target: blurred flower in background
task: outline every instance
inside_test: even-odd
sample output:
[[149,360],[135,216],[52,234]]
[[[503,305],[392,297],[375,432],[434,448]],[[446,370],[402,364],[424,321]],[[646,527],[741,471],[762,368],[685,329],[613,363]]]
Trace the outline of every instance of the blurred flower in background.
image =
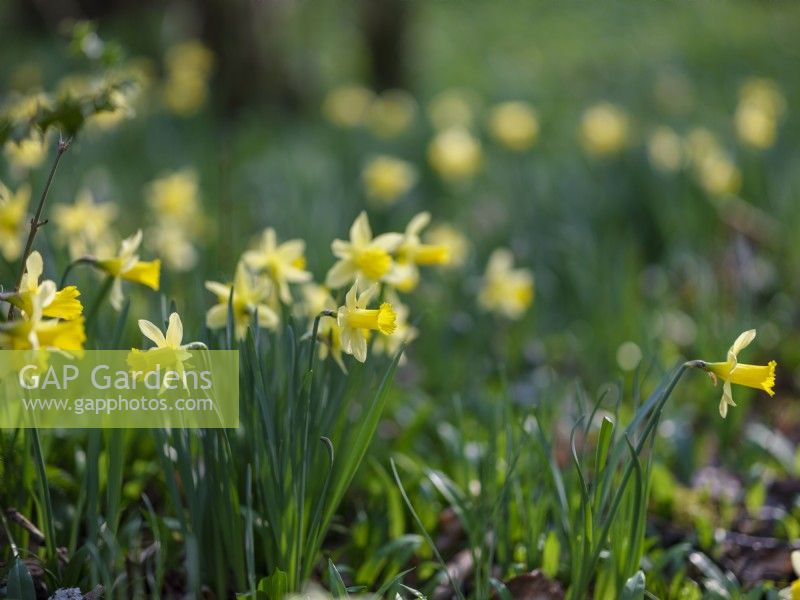
[[630,124],[628,115],[619,106],[606,102],[602,102],[585,110],[581,118],[580,135],[582,144],[586,152],[591,155],[600,157],[613,155],[618,153],[625,148],[629,141],[630,133]]
[[362,125],[374,98],[374,93],[365,87],[357,85],[345,85],[331,90],[326,96],[323,102],[322,111],[325,117],[333,124],[341,127],[352,128]]
[[647,142],[647,151],[649,160],[651,164],[655,169],[664,173],[674,173],[682,168],[684,160],[683,141],[675,131],[668,127],[664,126],[658,126],[650,135]]
[[516,151],[522,151],[530,149],[537,141],[540,128],[539,121],[535,109],[527,103],[518,101],[511,101],[496,105],[491,111],[489,117],[489,130],[493,138],[508,149]]
[[22,253],[22,242],[25,231],[27,209],[30,199],[31,189],[28,184],[21,185],[14,193],[4,184],[0,181],[0,252],[7,261],[16,260]]
[[469,254],[469,243],[465,235],[453,226],[446,223],[442,223],[433,226],[427,231],[424,237],[427,243],[442,246],[446,248],[448,253],[449,261],[442,266],[446,268],[456,268],[461,267],[465,264]]
[[708,194],[714,197],[721,197],[738,193],[741,186],[741,173],[728,152],[722,147],[714,134],[704,128],[695,128],[688,134],[686,144],[688,149],[690,162],[699,184]]
[[532,273],[526,269],[514,269],[514,257],[510,250],[503,248],[498,248],[490,256],[483,279],[483,283],[478,298],[479,303],[482,308],[506,318],[514,320],[521,318],[533,302],[534,294],[534,281]]
[[443,178],[450,181],[461,181],[468,180],[474,176],[481,166],[483,158],[480,142],[466,129],[458,128],[452,128],[439,132],[428,145],[428,159],[433,169]]
[[758,149],[765,149],[770,147],[774,144],[777,134],[777,129],[779,121],[786,109],[786,99],[777,84],[771,80],[759,78],[754,78],[748,80],[741,88],[739,94],[739,101],[734,118],[737,135],[742,143]]
[[417,181],[417,170],[411,163],[388,155],[379,155],[369,160],[363,168],[361,176],[363,185],[367,198],[375,205],[384,207],[393,205],[398,199],[408,193]]
[[62,246],[66,246],[71,260],[76,260],[87,255],[106,256],[113,252],[115,241],[112,225],[118,214],[118,207],[112,202],[97,203],[91,189],[82,189],[77,195],[73,204],[60,203],[53,206],[52,211],[56,232],[56,239]]
[[402,90],[389,90],[378,95],[370,105],[366,113],[366,124],[370,131],[380,138],[390,138],[395,137],[407,131],[412,124],[416,115],[417,104],[413,96]]
[[453,128],[469,128],[473,125],[480,102],[478,95],[470,90],[452,89],[438,93],[429,103],[427,109],[428,118],[436,129],[443,130]]
[[171,47],[167,50],[165,58],[166,79],[163,85],[162,96],[164,104],[169,111],[178,116],[185,117],[194,115],[203,107],[207,100],[209,89],[209,80],[211,76],[214,64],[214,56],[210,49],[197,40],[190,40]]

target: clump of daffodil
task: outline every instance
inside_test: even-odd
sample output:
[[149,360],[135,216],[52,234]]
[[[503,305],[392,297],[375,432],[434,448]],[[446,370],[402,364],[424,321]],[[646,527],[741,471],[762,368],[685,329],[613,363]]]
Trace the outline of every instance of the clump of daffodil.
[[368,308],[370,302],[378,291],[378,284],[374,284],[359,294],[358,290],[359,284],[357,280],[347,293],[344,305],[339,308],[336,314],[337,322],[341,330],[341,345],[344,352],[351,355],[360,362],[365,362],[367,355],[367,340],[370,331],[377,331],[383,335],[390,335],[396,330],[396,314],[390,302],[384,302],[376,309]]
[[93,194],[89,189],[83,189],[78,194],[73,204],[59,203],[53,207],[53,222],[56,228],[56,238],[61,244],[66,245],[71,260],[76,260],[87,255],[104,255],[113,251],[114,240],[111,234],[112,224],[118,215],[118,207],[110,202],[97,203]]
[[536,143],[540,129],[538,117],[534,108],[526,102],[518,101],[510,101],[501,103],[492,108],[489,117],[489,131],[494,139],[507,148],[514,151],[524,151],[530,149]]
[[209,88],[209,80],[214,66],[214,56],[210,49],[197,40],[190,40],[168,48],[165,58],[166,72],[167,76],[162,91],[163,104],[174,114],[183,117],[190,116],[197,113],[203,106],[207,100]]
[[419,279],[419,265],[446,265],[450,261],[449,248],[444,245],[431,244],[422,242],[420,234],[430,221],[430,212],[421,212],[411,219],[395,252],[395,263],[391,273],[387,275],[386,282],[402,292],[410,292],[417,286]]
[[756,330],[752,329],[741,333],[728,351],[726,361],[709,363],[701,360],[689,362],[690,366],[702,369],[709,373],[715,383],[720,378],[723,382],[723,392],[719,407],[720,414],[724,419],[727,414],[728,406],[736,406],[732,398],[731,384],[735,384],[762,390],[772,396],[774,395],[775,371],[777,364],[774,360],[765,365],[752,365],[738,362],[738,353],[752,343],[756,336]]
[[233,305],[231,309],[236,338],[240,340],[244,339],[249,325],[254,322],[256,314],[258,327],[270,329],[275,328],[279,321],[277,314],[268,304],[272,289],[272,284],[270,280],[256,277],[241,260],[237,266],[233,284],[227,284],[211,281],[205,283],[205,288],[216,296],[217,304],[207,311],[206,318],[206,323],[209,329],[220,329],[226,327],[228,320],[229,302],[233,291]]
[[482,163],[482,152],[480,143],[466,128],[450,128],[437,134],[429,144],[428,149],[428,160],[434,170],[444,179],[452,181],[468,180],[478,171]]
[[442,223],[429,228],[424,237],[425,241],[430,244],[447,248],[449,260],[444,266],[450,268],[457,268],[464,265],[469,254],[469,242],[462,232],[451,225],[446,223]]
[[138,325],[142,334],[156,345],[146,351],[132,349],[127,358],[127,363],[132,371],[143,373],[151,372],[159,366],[164,369],[173,370],[180,374],[184,373],[184,364],[191,356],[190,349],[205,349],[206,345],[200,342],[183,343],[183,325],[179,314],[174,312],[169,315],[167,330],[163,333],[154,323],[140,318]]
[[59,291],[55,282],[51,280],[39,281],[43,273],[43,262],[41,254],[37,251],[33,251],[26,261],[26,268],[17,292],[0,296],[22,311],[23,315],[28,318],[33,314],[34,301],[37,300],[43,317],[56,318],[67,320],[75,319],[81,316],[83,309],[82,305],[78,298],[81,292],[74,286],[68,286]]
[[32,128],[28,136],[18,141],[10,140],[5,143],[4,149],[4,153],[13,170],[18,171],[25,171],[39,167],[47,156],[47,136],[35,129]]
[[534,295],[534,279],[532,273],[526,269],[513,269],[514,258],[512,253],[507,249],[499,248],[492,253],[488,262],[478,300],[480,305],[486,310],[500,315],[509,319],[520,319],[533,301]]
[[155,217],[155,224],[148,231],[149,247],[160,256],[171,269],[178,271],[187,271],[195,266],[198,254],[194,244],[196,237],[202,232],[204,225],[203,219],[198,217],[202,212],[199,199],[197,176],[193,169],[183,169],[163,176],[150,183],[146,193],[147,201]]
[[374,93],[365,87],[357,85],[345,85],[331,90],[324,99],[322,107],[322,112],[328,120],[337,126],[351,128],[361,126],[374,99]]
[[586,152],[591,155],[601,157],[617,154],[628,144],[630,132],[630,125],[628,116],[619,106],[606,102],[602,102],[585,110],[581,118],[580,131],[581,142]]
[[416,114],[417,106],[416,102],[410,94],[402,90],[395,89],[385,91],[376,97],[369,106],[366,116],[366,124],[369,130],[377,136],[383,138],[392,138],[404,133],[412,124]]
[[[394,356],[400,349],[404,345],[409,343],[416,339],[419,333],[417,328],[410,324],[408,320],[409,316],[409,308],[405,305],[401,303],[397,294],[390,289],[386,294],[386,299],[395,311],[395,329],[391,334],[379,336],[374,340],[373,347],[373,351],[377,354],[382,354],[390,356]],[[405,354],[400,360],[401,364],[405,361]]]
[[740,90],[739,101],[734,118],[737,136],[745,144],[758,149],[765,149],[770,147],[774,144],[777,134],[778,123],[786,108],[786,99],[777,84],[773,81],[766,79],[755,78],[747,81]]
[[77,352],[82,351],[86,338],[84,326],[84,320],[82,315],[70,320],[50,319],[44,319],[42,303],[48,298],[44,297],[48,290],[41,290],[30,298],[31,304],[28,312],[18,319],[0,323],[0,348],[14,350],[59,350]]
[[470,128],[473,124],[480,100],[477,95],[469,90],[459,89],[451,89],[439,92],[429,103],[427,109],[428,116],[435,129],[444,130],[452,128]]
[[306,263],[304,254],[305,250],[305,242],[300,239],[289,240],[279,244],[277,238],[277,234],[273,228],[267,228],[263,233],[256,248],[244,253],[243,258],[244,263],[252,270],[265,273],[273,284],[282,302],[289,305],[292,301],[289,284],[297,284],[309,282],[312,277],[311,273],[305,269]]
[[417,172],[415,167],[409,162],[388,155],[380,155],[370,159],[363,168],[361,175],[362,183],[367,197],[373,204],[383,206],[390,206],[407,193],[415,184],[417,180]]
[[30,198],[31,190],[29,185],[22,185],[14,193],[0,181],[0,252],[7,261],[13,261],[21,256],[27,210]]
[[122,280],[138,283],[157,291],[160,283],[160,259],[149,261],[140,261],[137,252],[142,241],[142,231],[138,230],[136,234],[122,241],[117,255],[110,258],[101,258],[87,257],[88,260],[113,277],[110,299],[112,306],[117,310],[121,310],[124,297],[122,289]]
[[654,168],[664,173],[674,173],[682,168],[684,161],[684,154],[683,143],[679,135],[673,130],[666,126],[658,126],[650,135],[647,142],[647,150],[649,161]]
[[793,570],[796,578],[789,587],[780,590],[779,595],[780,600],[800,600],[800,551],[796,550],[791,553],[790,557]]
[[349,241],[335,239],[332,244],[332,251],[338,260],[328,272],[326,278],[326,284],[329,288],[336,289],[354,281],[358,278],[367,283],[378,282],[392,270],[393,262],[391,255],[401,243],[403,238],[400,233],[385,233],[373,238],[366,212],[362,211],[351,226],[349,234]]

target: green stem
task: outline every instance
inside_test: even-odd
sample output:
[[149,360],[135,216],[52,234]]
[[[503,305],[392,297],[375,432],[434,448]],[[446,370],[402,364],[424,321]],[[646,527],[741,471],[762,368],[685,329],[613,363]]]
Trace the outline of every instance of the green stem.
[[92,329],[101,305],[107,296],[114,282],[114,277],[110,275],[104,281],[100,290],[86,314],[85,326],[87,333],[93,330]]

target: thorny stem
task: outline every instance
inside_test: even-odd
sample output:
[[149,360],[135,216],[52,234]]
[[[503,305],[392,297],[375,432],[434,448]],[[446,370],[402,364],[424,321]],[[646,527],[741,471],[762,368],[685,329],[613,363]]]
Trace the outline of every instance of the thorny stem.
[[[64,139],[62,136],[58,143],[56,155],[41,195],[39,201],[36,211],[30,222],[30,229],[23,254],[22,254],[20,270],[13,290],[18,291],[24,274],[26,269],[26,262],[32,248],[35,237],[39,229],[47,223],[47,219],[42,219],[46,199],[54,176],[62,156],[70,146],[71,138]],[[14,311],[14,305],[9,308],[7,319],[11,321]]]

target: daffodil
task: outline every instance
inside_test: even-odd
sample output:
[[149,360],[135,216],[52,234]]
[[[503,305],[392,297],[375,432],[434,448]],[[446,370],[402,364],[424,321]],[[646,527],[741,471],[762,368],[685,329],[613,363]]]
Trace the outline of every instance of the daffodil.
[[391,255],[402,241],[402,235],[398,233],[386,233],[373,238],[366,212],[361,212],[350,228],[349,242],[337,239],[332,242],[332,252],[339,259],[329,271],[326,278],[326,285],[334,290],[360,278],[367,283],[379,282],[391,269],[393,264]]
[[6,300],[21,310],[28,318],[32,313],[36,296],[42,311],[42,316],[67,320],[75,319],[82,314],[83,307],[78,299],[80,293],[75,286],[68,286],[58,291],[56,283],[51,280],[39,281],[43,272],[43,261],[39,251],[33,251],[29,256],[26,262],[26,269],[23,275],[18,292],[6,295]]
[[111,291],[110,301],[115,310],[121,310],[124,297],[122,290],[122,280],[138,283],[157,291],[160,283],[160,260],[156,259],[152,261],[140,261],[137,253],[142,240],[142,231],[138,230],[136,234],[122,241],[118,255],[107,259],[91,259],[93,263],[106,272],[114,279]]
[[440,92],[428,103],[427,113],[430,120],[437,130],[446,130],[452,128],[471,128],[481,100],[477,94],[470,90],[453,88]]
[[386,278],[386,282],[403,292],[409,292],[415,288],[419,280],[419,274],[418,265],[446,265],[449,261],[449,250],[447,246],[423,243],[420,234],[430,221],[430,212],[421,212],[411,219],[406,229],[401,243],[397,248],[395,257],[396,261],[392,271]]
[[427,243],[437,246],[442,246],[447,248],[449,260],[443,267],[455,268],[463,266],[467,259],[469,252],[469,243],[465,235],[460,231],[451,225],[443,222],[428,229],[424,237]]
[[232,289],[233,293],[233,304],[232,309],[234,330],[237,339],[243,339],[256,314],[258,327],[271,329],[277,326],[279,319],[276,313],[267,303],[271,294],[272,283],[268,280],[256,278],[241,260],[237,267],[233,284],[228,285],[212,281],[207,281],[204,287],[216,296],[218,302],[206,313],[206,324],[211,329],[218,329],[226,327],[228,321],[229,301]]
[[31,190],[29,185],[20,186],[14,193],[0,181],[0,252],[7,261],[17,260],[22,252],[22,240],[25,229],[25,221]]
[[647,145],[648,158],[654,168],[664,173],[673,173],[679,170],[683,164],[684,159],[683,144],[679,135],[669,127],[664,126],[660,126],[653,131],[648,140]]
[[720,378],[723,382],[723,392],[719,407],[720,414],[724,419],[727,414],[728,406],[736,406],[732,398],[731,384],[735,384],[762,390],[772,396],[774,395],[775,375],[775,369],[777,364],[774,360],[765,365],[751,365],[738,362],[738,353],[752,343],[756,336],[756,330],[752,329],[741,333],[728,351],[726,361],[722,362],[709,363],[704,361],[695,361],[689,364],[707,371],[715,382]]
[[581,121],[581,141],[586,152],[594,156],[606,156],[615,154],[621,151],[628,143],[630,126],[627,114],[619,107],[607,102],[602,102],[591,107],[584,111]]
[[137,323],[142,334],[156,345],[146,351],[132,349],[127,358],[127,362],[132,371],[147,373],[159,366],[165,369],[174,370],[180,374],[184,373],[184,364],[191,356],[190,349],[205,349],[206,345],[200,342],[183,343],[183,326],[180,316],[174,311],[169,317],[167,330],[163,333],[157,326],[148,320],[140,319]]
[[310,272],[305,270],[306,263],[304,255],[305,249],[305,241],[298,239],[289,240],[279,244],[277,238],[277,234],[273,228],[267,228],[263,233],[257,248],[244,253],[243,258],[246,265],[257,272],[265,272],[277,290],[281,301],[289,305],[292,301],[289,284],[305,283],[310,281],[312,276]]
[[71,259],[76,260],[87,255],[103,255],[109,253],[112,247],[111,226],[118,214],[118,209],[116,205],[110,202],[97,203],[93,194],[89,189],[83,189],[78,194],[73,204],[59,203],[53,207],[53,221],[56,227],[57,240],[62,244],[66,245]]
[[786,100],[780,89],[775,82],[765,79],[750,79],[740,89],[740,99],[736,111],[734,119],[737,135],[743,143],[758,149],[765,149],[770,147],[774,144],[777,134],[778,123],[786,108]]
[[530,149],[535,143],[538,137],[540,128],[536,111],[529,104],[519,101],[512,101],[499,104],[492,109],[489,118],[489,130],[492,136],[501,144],[511,150],[518,151],[524,151]]
[[796,578],[791,584],[790,586],[779,591],[779,596],[780,600],[800,600],[800,551],[796,550],[790,554],[792,567],[795,574]]
[[[418,329],[409,323],[408,319],[409,315],[409,308],[400,302],[399,298],[396,293],[389,291],[386,295],[386,299],[390,304],[396,313],[395,329],[391,334],[379,336],[374,340],[373,347],[374,352],[378,354],[384,354],[390,356],[394,356],[404,344],[408,344],[418,336]],[[401,359],[401,364],[405,359],[405,354]]]
[[389,138],[397,136],[406,131],[412,123],[416,114],[417,104],[413,97],[407,92],[397,89],[383,91],[369,106],[366,116],[367,127],[377,136],[383,138]]
[[59,350],[75,352],[81,352],[86,339],[83,316],[79,316],[73,320],[43,319],[42,299],[40,293],[32,297],[32,306],[29,313],[23,318],[6,322],[0,324],[0,348],[19,350],[33,349],[38,350]]
[[190,239],[186,231],[179,227],[174,227],[169,223],[161,222],[148,230],[148,247],[158,254],[169,268],[175,271],[183,272],[191,270],[197,264],[198,254],[197,249]]
[[470,179],[478,170],[482,163],[482,153],[480,143],[468,130],[461,128],[451,128],[438,133],[428,145],[428,160],[435,171],[443,178],[450,181],[461,181]]
[[413,165],[403,160],[384,155],[373,157],[364,167],[361,174],[362,183],[367,196],[374,204],[389,206],[393,204],[413,187],[417,180],[417,172]]
[[174,222],[182,227],[195,226],[198,214],[202,213],[199,200],[197,173],[191,169],[183,169],[172,173],[169,173],[153,181],[148,185],[146,195],[148,204],[160,221],[166,219]]
[[525,269],[513,269],[514,257],[508,249],[500,248],[493,252],[488,262],[478,300],[480,304],[485,310],[496,313],[510,319],[517,319],[521,317],[532,303],[534,295],[534,281],[532,273]]
[[390,303],[384,302],[376,309],[369,309],[368,305],[378,290],[378,285],[374,284],[359,294],[357,280],[346,294],[345,304],[337,310],[337,322],[341,330],[341,344],[344,352],[351,355],[360,362],[365,362],[367,355],[367,339],[369,331],[377,331],[384,335],[391,335],[396,330],[396,314]]
[[357,85],[346,85],[334,89],[328,93],[323,102],[322,111],[326,118],[337,126],[350,128],[360,126],[363,122],[374,99],[374,93],[365,87]]

